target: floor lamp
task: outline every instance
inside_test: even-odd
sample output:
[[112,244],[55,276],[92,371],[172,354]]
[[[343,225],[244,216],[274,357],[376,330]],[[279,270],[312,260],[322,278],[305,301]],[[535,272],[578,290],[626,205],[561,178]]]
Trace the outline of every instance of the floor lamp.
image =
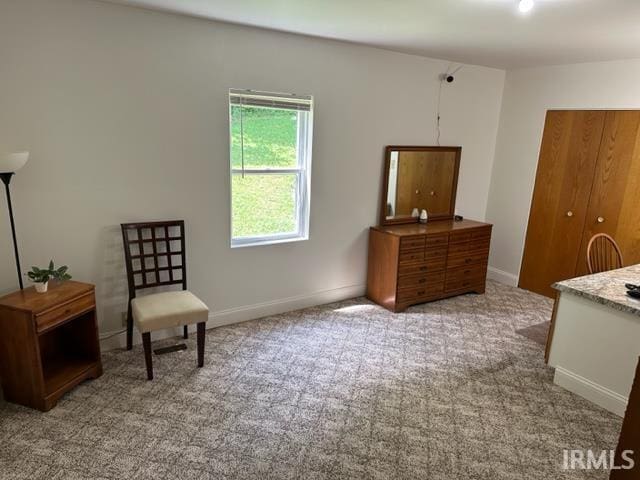
[[24,288],[23,283],[18,250],[13,212],[9,185],[12,177],[15,173],[17,171],[25,165],[29,157],[29,152],[19,152],[1,156],[0,157],[0,178],[5,186],[7,201],[12,233],[14,247],[14,251],[18,277],[21,291]]

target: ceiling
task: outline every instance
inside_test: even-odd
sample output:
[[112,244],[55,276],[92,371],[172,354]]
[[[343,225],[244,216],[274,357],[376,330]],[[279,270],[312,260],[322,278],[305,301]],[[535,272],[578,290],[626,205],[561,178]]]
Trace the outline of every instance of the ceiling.
[[167,11],[211,19],[364,44],[397,51],[460,62],[506,68],[633,58],[640,58],[640,0],[536,0],[534,9],[525,15],[518,10],[518,0],[106,0],[111,2]]

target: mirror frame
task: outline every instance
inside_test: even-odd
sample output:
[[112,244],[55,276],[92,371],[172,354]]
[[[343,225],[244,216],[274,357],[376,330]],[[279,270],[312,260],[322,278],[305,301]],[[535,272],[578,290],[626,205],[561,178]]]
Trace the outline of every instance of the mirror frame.
[[419,218],[409,218],[387,219],[385,214],[387,202],[389,174],[391,157],[391,151],[452,152],[456,154],[455,158],[454,175],[452,188],[453,196],[449,212],[444,214],[430,215],[428,219],[439,220],[446,220],[453,219],[455,210],[460,162],[462,147],[458,146],[404,146],[393,145],[385,147],[385,157],[383,175],[382,195],[380,203],[379,222],[381,226],[397,225],[404,224],[414,224],[419,222]]

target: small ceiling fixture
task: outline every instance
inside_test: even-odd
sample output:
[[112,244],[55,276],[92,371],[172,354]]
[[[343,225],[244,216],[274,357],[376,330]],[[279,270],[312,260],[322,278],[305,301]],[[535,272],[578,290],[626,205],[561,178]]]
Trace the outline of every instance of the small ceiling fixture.
[[520,0],[519,4],[519,8],[520,12],[525,13],[531,11],[534,6],[534,0]]

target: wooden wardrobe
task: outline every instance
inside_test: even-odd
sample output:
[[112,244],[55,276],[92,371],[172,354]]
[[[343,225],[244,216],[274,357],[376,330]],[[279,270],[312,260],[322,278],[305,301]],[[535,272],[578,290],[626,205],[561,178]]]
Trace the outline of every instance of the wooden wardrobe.
[[547,112],[519,281],[519,287],[555,298],[555,292],[550,286],[557,281],[587,274],[586,249],[589,240],[595,233],[606,233],[612,236],[621,248],[625,265],[640,263],[640,111],[553,111]]

